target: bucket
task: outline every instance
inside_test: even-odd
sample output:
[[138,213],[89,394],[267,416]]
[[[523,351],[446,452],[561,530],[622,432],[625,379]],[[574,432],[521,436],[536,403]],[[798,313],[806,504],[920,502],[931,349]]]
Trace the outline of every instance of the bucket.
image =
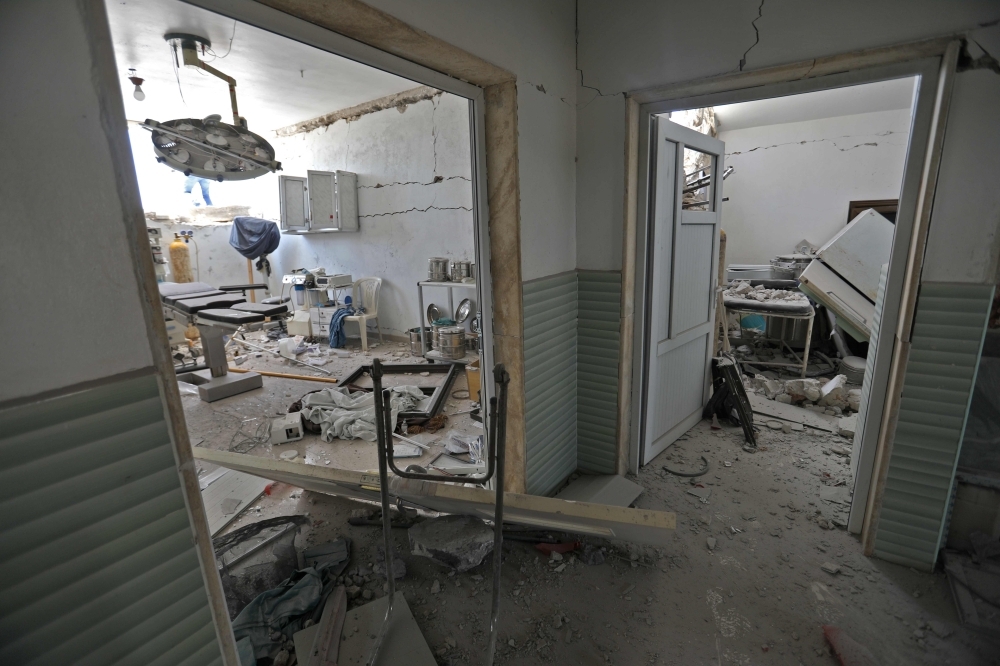
[[432,331],[431,327],[423,327],[424,343],[424,349],[421,349],[421,327],[416,327],[408,330],[410,346],[410,353],[414,356],[421,356],[427,351],[431,350],[432,346]]
[[455,326],[441,327],[438,332],[439,348],[442,357],[453,360],[464,358],[466,352],[465,345],[465,333],[464,328]]

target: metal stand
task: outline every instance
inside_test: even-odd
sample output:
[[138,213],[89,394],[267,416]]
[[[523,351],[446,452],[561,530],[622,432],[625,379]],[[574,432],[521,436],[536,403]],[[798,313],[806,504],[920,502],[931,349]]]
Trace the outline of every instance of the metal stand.
[[[375,404],[375,417],[385,557],[384,561],[388,588],[387,611],[366,665],[375,666],[392,615],[395,590],[388,473],[390,467],[397,476],[403,478],[441,482],[443,476],[400,471],[395,465],[393,458],[392,435],[396,425],[392,420],[391,412],[390,391],[382,388],[383,369],[379,359],[373,359],[371,374]],[[489,427],[487,431],[488,445],[488,469],[485,476],[462,478],[464,482],[486,485],[495,475],[496,493],[494,523],[494,572],[491,614],[491,634],[485,665],[492,666],[497,638],[500,601],[503,531],[504,476],[507,394],[510,378],[503,365],[499,363],[494,369],[494,380],[499,387],[498,396],[490,399]]]
[[[815,313],[815,308],[810,307],[809,312],[804,314],[785,312],[767,312],[756,309],[745,309],[729,306],[724,306],[727,312],[759,315],[766,318],[777,317],[782,319],[782,327],[779,341],[782,347],[786,347],[798,363],[773,362],[755,361],[753,365],[763,367],[789,367],[794,368],[801,367],[801,377],[806,378]],[[785,324],[787,319],[796,320],[808,320],[804,352],[802,358],[795,353],[785,340]],[[728,325],[724,334],[728,345]],[[742,340],[742,320],[740,326]]]

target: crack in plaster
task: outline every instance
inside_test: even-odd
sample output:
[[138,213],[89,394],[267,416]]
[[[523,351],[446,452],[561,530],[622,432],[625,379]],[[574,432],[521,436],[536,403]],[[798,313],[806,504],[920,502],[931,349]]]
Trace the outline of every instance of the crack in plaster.
[[361,215],[358,217],[365,218],[391,216],[413,212],[427,212],[431,210],[462,210],[471,212],[472,211],[471,207],[460,206],[452,207],[438,207],[433,205],[433,204],[425,208],[413,208],[401,211],[397,211],[384,213]]
[[[878,142],[865,142],[844,148],[839,147],[836,142],[839,139],[850,139],[855,137],[851,135],[845,135],[831,139],[826,138],[806,141],[796,141],[764,146],[757,146],[748,150],[726,153],[726,157],[750,153],[760,150],[764,150],[791,145],[803,145],[813,143],[831,142],[839,151],[844,152],[863,147],[871,147],[878,146]],[[875,134],[876,137],[885,137],[891,135],[901,133],[888,130],[887,131]]]
[[[433,153],[433,169],[432,173],[436,176],[437,168],[437,149],[436,114],[440,98],[431,98],[432,106],[432,116],[431,120],[432,124],[432,135],[433,143],[432,147]],[[434,182],[437,182],[436,177]]]
[[[572,104],[579,110],[581,110],[590,104],[599,97],[614,96],[620,95],[625,96],[625,92],[609,93],[604,93],[596,87],[586,85],[584,82],[584,73],[579,64],[579,0],[576,1],[575,8],[575,68],[579,75],[579,86],[596,92],[598,94],[582,105],[578,104]],[[560,99],[570,105],[570,103],[561,97]]]
[[746,63],[747,56],[752,49],[757,46],[760,40],[760,35],[759,30],[756,24],[759,19],[762,18],[762,12],[765,0],[761,0],[758,10],[758,15],[751,23],[752,26],[755,32],[755,41],[745,52],[739,63],[739,71],[742,71]]
[[410,181],[401,182],[381,183],[367,186],[359,185],[357,189],[378,189],[393,186],[414,185],[427,186],[434,185],[449,180],[457,179],[471,182],[470,178],[458,175],[449,177],[437,176],[430,182]]

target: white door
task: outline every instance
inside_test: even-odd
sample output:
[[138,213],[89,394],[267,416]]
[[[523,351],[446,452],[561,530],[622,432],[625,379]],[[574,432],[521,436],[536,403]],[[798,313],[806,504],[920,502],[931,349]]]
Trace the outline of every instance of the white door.
[[647,315],[646,392],[641,460],[645,465],[698,421],[709,391],[711,343],[714,323],[724,146],[723,142],[658,117],[651,142],[650,160],[651,190],[648,249],[649,259]]

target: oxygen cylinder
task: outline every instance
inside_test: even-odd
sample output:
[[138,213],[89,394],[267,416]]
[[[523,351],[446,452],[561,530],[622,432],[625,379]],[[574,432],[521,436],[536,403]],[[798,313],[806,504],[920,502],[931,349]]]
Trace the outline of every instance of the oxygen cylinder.
[[194,281],[191,266],[189,249],[187,245],[177,232],[175,238],[170,244],[168,249],[174,281],[178,283],[188,283]]

